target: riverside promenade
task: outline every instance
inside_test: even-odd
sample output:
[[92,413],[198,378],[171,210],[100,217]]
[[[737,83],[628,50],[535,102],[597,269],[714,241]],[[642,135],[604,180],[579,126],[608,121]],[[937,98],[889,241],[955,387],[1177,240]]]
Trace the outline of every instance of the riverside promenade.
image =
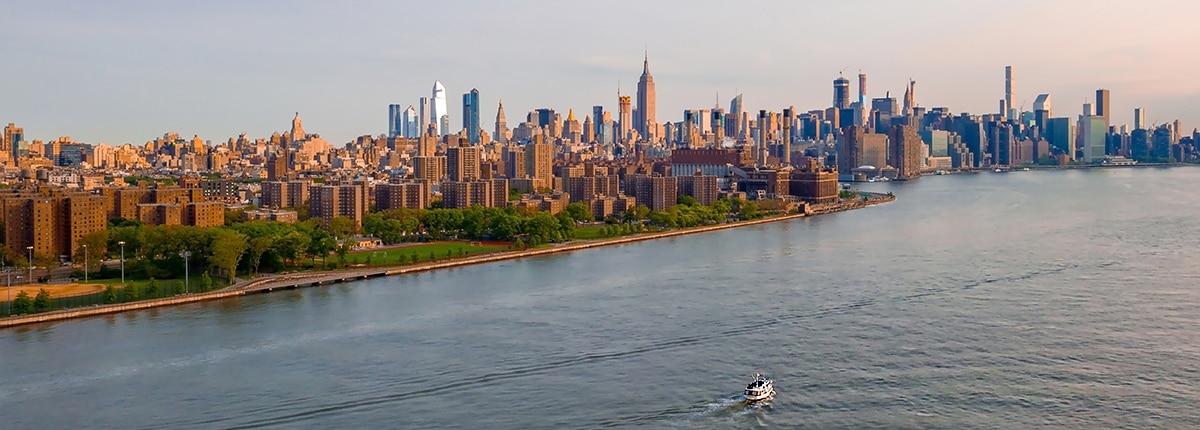
[[125,303],[74,308],[36,314],[22,315],[0,319],[0,328],[103,315],[150,308],[170,306],[270,292],[277,290],[319,286],[387,276],[392,276],[520,258],[543,256],[586,249],[707,232],[788,220],[810,216],[845,211],[893,201],[896,197],[889,195],[873,195],[868,199],[854,199],[828,205],[813,205],[808,214],[791,214],[753,220],[675,230],[637,234],[609,239],[579,240],[542,248],[507,251],[422,264],[403,266],[355,267],[341,270],[284,273],[264,276],[239,282],[229,287],[216,291]]

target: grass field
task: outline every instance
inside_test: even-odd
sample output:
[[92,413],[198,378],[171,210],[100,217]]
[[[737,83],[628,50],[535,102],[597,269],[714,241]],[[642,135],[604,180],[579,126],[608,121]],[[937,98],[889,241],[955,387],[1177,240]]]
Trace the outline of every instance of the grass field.
[[[417,262],[427,262],[431,260],[476,255],[508,250],[510,244],[490,242],[439,242],[435,243],[419,244],[381,250],[373,250],[351,253],[346,256],[346,264],[365,264],[369,263],[373,265],[392,265],[400,263],[413,263],[412,256],[417,255]],[[337,257],[330,256],[329,261],[337,261]]]

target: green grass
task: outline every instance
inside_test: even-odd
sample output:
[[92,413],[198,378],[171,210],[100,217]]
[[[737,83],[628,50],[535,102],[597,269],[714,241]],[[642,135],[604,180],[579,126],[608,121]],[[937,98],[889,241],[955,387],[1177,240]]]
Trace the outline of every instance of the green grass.
[[[400,263],[408,264],[412,263],[411,256],[416,253],[419,262],[427,262],[434,259],[441,260],[448,258],[457,258],[508,250],[509,246],[501,245],[474,245],[468,242],[438,242],[381,250],[369,250],[347,254],[346,259],[346,264],[365,264],[369,258],[372,265],[392,265]],[[334,262],[338,261],[337,256],[330,256],[329,261]]]
[[602,234],[602,229],[607,225],[590,225],[586,226],[578,227],[574,230],[575,238],[581,240],[587,240],[608,238]]

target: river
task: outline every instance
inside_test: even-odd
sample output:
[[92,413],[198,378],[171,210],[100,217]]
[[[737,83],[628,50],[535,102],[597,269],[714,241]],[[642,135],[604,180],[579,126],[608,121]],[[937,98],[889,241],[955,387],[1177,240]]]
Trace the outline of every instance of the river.
[[[82,428],[458,428],[520,429],[947,428],[1199,428],[1200,273],[1195,264],[1200,252],[1200,168],[1137,168],[985,173],[927,177],[911,182],[861,184],[867,190],[896,193],[898,201],[850,212],[556,255],[3,330],[0,334],[0,427],[7,429]],[[764,404],[743,405],[739,392],[756,371],[775,377],[778,396]]]

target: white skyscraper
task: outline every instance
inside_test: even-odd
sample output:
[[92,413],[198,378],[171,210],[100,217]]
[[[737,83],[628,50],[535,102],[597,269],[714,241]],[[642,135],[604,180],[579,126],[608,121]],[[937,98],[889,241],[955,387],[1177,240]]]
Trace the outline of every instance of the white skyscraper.
[[419,117],[416,109],[410,104],[403,112],[401,121],[403,126],[403,137],[412,139],[419,137],[420,133]]
[[[436,128],[436,136],[442,136],[450,131],[443,127],[443,122],[448,121],[448,111],[446,105],[446,89],[439,81],[435,81],[432,91],[431,116]],[[447,120],[442,120],[444,116]]]

